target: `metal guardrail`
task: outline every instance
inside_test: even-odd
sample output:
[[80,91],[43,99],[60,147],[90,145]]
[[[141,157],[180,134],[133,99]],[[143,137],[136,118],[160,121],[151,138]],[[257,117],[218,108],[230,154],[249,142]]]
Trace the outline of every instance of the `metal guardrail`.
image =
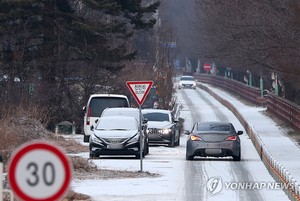
[[207,87],[201,84],[198,84],[198,88],[199,87],[206,91],[216,99],[230,110],[231,110],[241,123],[245,129],[261,159],[267,169],[276,182],[280,183],[284,187],[283,190],[291,201],[300,201],[300,185],[292,176],[283,165],[280,164],[270,152],[265,145],[260,137],[259,133],[256,132],[253,126],[248,123],[243,116],[230,102],[224,99],[215,93]]
[[264,97],[261,97],[261,92],[259,88],[249,86],[245,84],[232,79],[219,76],[203,74],[195,74],[194,77],[199,81],[205,83],[211,84],[215,86],[226,89],[233,92],[258,105],[266,105],[268,111],[272,112],[274,114],[278,117],[287,122],[291,123],[291,125],[299,129],[300,129],[300,106],[286,99],[276,96],[275,94],[269,93]]
[[261,92],[259,88],[253,87],[232,79],[224,77],[207,74],[194,74],[194,76],[198,81],[214,85],[219,87],[224,88],[239,95],[256,104],[260,105],[264,102],[261,98]]
[[266,105],[268,110],[276,115],[285,121],[290,123],[295,127],[299,129],[300,127],[300,106],[292,102],[277,96],[273,94],[269,93],[267,96],[266,101]]

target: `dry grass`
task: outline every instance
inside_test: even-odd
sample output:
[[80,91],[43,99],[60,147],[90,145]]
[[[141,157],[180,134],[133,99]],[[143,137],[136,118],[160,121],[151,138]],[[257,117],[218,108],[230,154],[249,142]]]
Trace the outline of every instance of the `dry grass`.
[[[74,141],[67,141],[62,137],[54,134],[46,130],[42,122],[47,122],[47,111],[34,107],[26,108],[26,110],[21,106],[18,107],[8,107],[4,109],[0,110],[1,117],[0,120],[0,134],[1,138],[0,145],[0,155],[3,157],[4,171],[7,171],[7,163],[13,151],[18,147],[24,143],[33,140],[44,140],[51,141],[57,145],[59,145],[69,152],[72,152],[84,150],[86,151],[86,147],[80,146]],[[64,199],[65,200],[73,201],[78,200],[90,201],[91,200],[90,196],[85,195],[77,193],[71,190],[69,190]],[[80,167],[87,166],[89,165],[82,162],[82,164],[75,163],[75,168]],[[10,200],[9,194],[5,193],[3,200],[6,201]],[[18,200],[16,197],[14,200]]]
[[0,154],[3,158],[5,164],[10,157],[11,154],[16,147],[18,147],[25,142],[35,139],[41,139],[51,135],[45,128],[41,122],[46,120],[45,112],[43,111],[38,112],[37,108],[31,108],[24,109],[20,106],[21,107],[9,107],[4,110],[0,111],[1,116],[0,121],[0,134],[1,138],[0,145]]
[[86,152],[88,151],[88,147],[80,144],[75,140],[73,139],[67,139],[61,135],[56,135],[52,134],[51,137],[48,137],[48,141],[52,142],[61,147],[62,147],[64,151],[69,154],[75,153]]
[[[3,162],[5,167],[13,151],[18,147],[24,143],[33,140],[43,140],[51,142],[54,144],[59,146],[68,154],[83,152],[87,152],[89,148],[78,143],[73,139],[67,139],[61,135],[57,135],[46,130],[43,124],[41,123],[46,121],[45,115],[40,115],[45,111],[39,111],[35,108],[25,110],[21,108],[8,109],[3,112],[0,111],[1,116],[0,121],[0,134],[1,138],[0,145],[0,155],[2,155],[4,160]],[[156,177],[161,176],[158,174],[146,172],[123,171],[100,169],[90,160],[87,160],[80,157],[69,157],[73,166],[73,179],[110,179],[129,178],[152,177]],[[92,201],[90,196],[77,193],[70,189],[65,196],[63,200],[66,201]],[[6,195],[3,200],[9,200],[9,197]]]

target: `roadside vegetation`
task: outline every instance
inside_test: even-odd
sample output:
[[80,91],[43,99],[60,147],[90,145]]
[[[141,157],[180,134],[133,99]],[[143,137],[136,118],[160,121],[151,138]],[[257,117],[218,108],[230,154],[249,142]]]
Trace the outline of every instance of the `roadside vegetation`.
[[[55,124],[65,120],[76,123],[79,133],[81,128],[83,113],[82,108],[92,93],[113,93],[131,95],[124,80],[128,68],[133,68],[133,74],[129,74],[130,80],[155,79],[153,69],[155,55],[154,28],[156,21],[155,15],[160,3],[156,1],[152,1],[145,4],[141,1],[130,0],[122,1],[92,1],[88,0],[78,1],[61,0],[47,1],[0,1],[0,97],[2,101],[0,106],[17,105],[23,104],[25,108],[29,105],[46,108],[49,116],[46,128],[53,131]],[[138,74],[134,71],[143,67],[152,68],[152,77],[146,77],[143,73]],[[136,58],[140,66],[132,67]]]
[[275,81],[279,84],[279,96],[283,97],[300,105],[300,86],[299,77],[300,71],[299,67],[300,61],[299,55],[300,47],[300,2],[297,0],[246,0],[242,1],[196,0],[197,11],[195,17],[198,27],[195,28],[197,33],[196,51],[200,57],[201,61],[209,63],[215,63],[218,67],[218,74],[222,76],[226,75],[241,82],[249,84],[249,76],[252,76],[252,82],[253,86],[259,87],[261,77],[264,81],[264,88],[268,90],[274,90]]
[[[2,137],[0,143],[0,154],[3,158],[4,172],[8,172],[7,166],[13,152],[24,143],[34,140],[46,141],[62,148],[69,156],[70,161],[73,167],[73,179],[78,179],[82,180],[89,179],[115,179],[126,178],[155,177],[161,176],[155,173],[145,172],[121,171],[105,169],[99,169],[90,161],[77,156],[73,156],[72,154],[88,151],[88,147],[82,145],[73,139],[67,139],[61,135],[48,131],[45,127],[48,117],[46,111],[40,108],[29,107],[25,110],[21,105],[19,108],[7,108],[1,111],[0,128],[0,136]],[[70,189],[63,200],[67,201],[78,200],[83,200],[88,201],[92,199],[87,195],[79,194]],[[4,200],[9,200],[7,195]],[[9,183],[8,185],[5,187],[9,187]]]

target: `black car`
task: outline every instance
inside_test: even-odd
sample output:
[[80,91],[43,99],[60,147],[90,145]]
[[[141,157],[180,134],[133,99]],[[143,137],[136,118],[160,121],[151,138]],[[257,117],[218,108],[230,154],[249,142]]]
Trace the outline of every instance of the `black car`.
[[147,130],[148,138],[150,144],[166,144],[170,146],[170,147],[179,146],[180,142],[179,121],[175,119],[171,112],[172,111],[160,109],[143,109],[142,112],[144,116],[147,120],[148,126]]
[[194,156],[208,157],[206,156],[219,157],[223,157],[232,156],[234,161],[241,161],[241,151],[240,140],[239,135],[243,134],[243,131],[236,132],[235,128],[231,123],[223,122],[202,122],[200,123],[195,123],[191,131],[192,132],[186,131],[184,133],[189,135],[187,142],[186,151],[186,160],[193,160]]

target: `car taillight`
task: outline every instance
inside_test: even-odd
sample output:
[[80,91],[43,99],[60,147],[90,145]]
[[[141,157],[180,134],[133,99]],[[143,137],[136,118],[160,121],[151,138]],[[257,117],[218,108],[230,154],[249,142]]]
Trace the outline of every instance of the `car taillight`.
[[92,108],[88,107],[87,116],[87,120],[86,124],[89,125],[90,125],[90,119],[91,113],[91,109]]
[[191,135],[190,138],[192,141],[202,141],[202,140],[199,136]]
[[230,136],[225,139],[225,140],[229,141],[233,141],[237,140],[237,136]]

